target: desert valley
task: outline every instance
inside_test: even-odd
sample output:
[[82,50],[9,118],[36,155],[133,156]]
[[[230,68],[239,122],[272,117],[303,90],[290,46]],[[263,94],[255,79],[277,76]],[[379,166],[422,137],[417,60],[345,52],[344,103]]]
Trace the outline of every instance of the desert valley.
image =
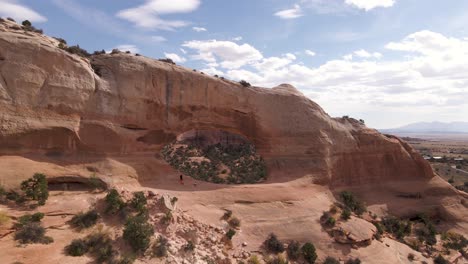
[[468,151],[468,141],[462,138],[445,141],[410,136],[401,138],[366,126],[362,120],[347,117],[333,117],[292,85],[282,84],[272,88],[261,88],[244,81],[235,81],[179,65],[170,59],[153,59],[139,54],[117,50],[90,53],[61,39],[49,36],[29,24],[3,18],[0,22],[0,264],[19,263],[216,263],[223,264],[348,263],[468,263]]

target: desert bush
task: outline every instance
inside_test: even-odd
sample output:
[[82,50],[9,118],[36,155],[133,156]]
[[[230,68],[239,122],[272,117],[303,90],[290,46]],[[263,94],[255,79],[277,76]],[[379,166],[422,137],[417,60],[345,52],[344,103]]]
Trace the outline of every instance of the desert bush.
[[49,243],[53,242],[53,238],[45,236],[45,232],[46,232],[45,228],[41,226],[40,222],[30,222],[20,227],[22,228],[18,229],[20,230],[17,230],[13,238],[23,244],[36,243],[50,244]]
[[137,215],[128,219],[126,223],[124,228],[123,237],[130,245],[134,251],[143,253],[149,246],[151,237],[154,233],[153,226],[147,222],[147,218],[141,215]]
[[44,216],[44,214],[39,212],[37,213],[31,214],[27,214],[20,217],[19,217],[17,222],[15,225],[15,227],[19,229],[20,228],[30,223],[40,223]]
[[267,264],[286,264],[290,263],[281,255],[279,255],[267,261]]
[[264,241],[264,245],[265,247],[269,252],[277,254],[278,253],[284,252],[285,249],[283,244],[282,242],[278,240],[277,236],[273,233],[271,233],[268,238]]
[[349,220],[351,217],[351,211],[347,208],[343,209],[343,210],[340,216],[343,220]]
[[231,210],[226,210],[224,214],[223,215],[222,219],[223,219],[227,220],[231,218],[233,213]]
[[159,236],[157,241],[156,242],[153,246],[152,251],[154,256],[159,257],[159,258],[167,256],[167,253],[169,245],[168,241],[165,237],[161,236]]
[[9,17],[7,17],[7,20],[14,22],[16,22],[13,18]]
[[232,217],[228,222],[231,227],[235,228],[239,228],[241,224],[241,221],[236,217]]
[[174,65],[176,65],[176,64],[173,60],[169,58],[164,58],[166,59],[159,59],[159,61]]
[[307,263],[312,264],[316,262],[317,256],[315,247],[312,243],[308,242],[304,244],[301,249],[303,256],[303,257],[306,262]]
[[106,204],[107,202],[106,213],[116,214],[114,213],[116,213],[123,209],[125,207],[125,203],[120,195],[116,189],[111,189],[108,193],[105,198]]
[[132,200],[130,202],[130,206],[135,209],[139,212],[143,212],[147,210],[146,207],[147,203],[147,199],[142,191],[139,192],[135,192],[134,191]]
[[377,231],[375,235],[376,239],[380,239],[384,232],[384,227],[379,223],[373,223],[376,228],[376,232]]
[[348,259],[345,263],[346,264],[360,264],[361,262],[362,261],[358,258],[354,258],[356,259],[350,258],[352,259]]
[[388,216],[390,217],[384,217],[381,222],[384,227],[385,230],[390,233],[394,235],[398,239],[402,239],[406,236],[410,234],[411,234],[411,230],[412,228],[411,223],[407,221],[403,221],[395,217]]
[[25,196],[33,200],[38,201],[39,206],[40,205],[45,205],[49,195],[48,189],[48,185],[45,174],[35,173],[32,178],[26,180],[21,183],[21,189],[25,194]]
[[320,220],[321,220],[321,223],[326,227],[334,227],[336,223],[336,219],[328,212],[324,212]]
[[448,261],[440,255],[439,255],[435,258],[434,259],[434,264],[449,264],[450,262]]
[[323,264],[340,264],[340,262],[336,259],[332,257],[328,257],[324,260]]
[[171,211],[168,211],[161,219],[161,223],[165,225],[166,225],[170,224],[171,220],[172,222],[173,216]]
[[352,194],[352,193],[348,191],[344,191],[340,193],[340,197],[344,205],[352,211],[358,215],[362,215],[366,210],[366,209],[363,203]]
[[236,231],[232,229],[229,229],[227,233],[226,232],[226,237],[230,240],[232,240],[233,237],[236,233]]
[[89,52],[87,50],[83,49],[78,45],[70,46],[69,47],[65,45],[63,44],[65,43],[59,43],[59,48],[60,48],[72,54],[75,54],[82,57],[86,58],[90,56]]
[[246,87],[250,87],[251,85],[251,84],[244,80],[242,80],[239,82],[242,86]]
[[463,235],[451,232],[448,232],[442,236],[443,241],[443,246],[450,249],[457,250],[463,250],[467,245],[468,247],[468,241]]
[[299,242],[293,240],[288,244],[287,251],[288,258],[292,260],[296,260],[300,258],[301,254],[301,251]]
[[407,260],[413,261],[415,259],[415,255],[413,253],[409,253],[407,257],[409,259]]
[[27,27],[31,27],[32,25],[32,23],[28,20],[24,20],[22,23],[23,26]]
[[192,251],[195,249],[195,243],[194,245],[193,241],[189,240],[184,246],[184,250],[187,252]]
[[252,255],[249,259],[247,263],[250,264],[261,264],[261,263],[257,255]]
[[88,228],[95,225],[99,219],[99,215],[96,210],[90,210],[90,211],[83,213],[84,212],[79,213],[72,218],[70,222],[73,227],[78,228]]
[[86,241],[82,239],[74,239],[70,244],[65,247],[65,252],[67,255],[76,257],[77,256],[82,256],[86,254],[88,252],[89,248],[89,247]]

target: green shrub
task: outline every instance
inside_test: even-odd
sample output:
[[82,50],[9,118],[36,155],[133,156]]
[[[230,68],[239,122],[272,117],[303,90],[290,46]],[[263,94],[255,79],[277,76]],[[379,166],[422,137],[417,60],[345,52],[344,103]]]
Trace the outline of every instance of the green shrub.
[[94,173],[89,179],[89,183],[90,187],[94,190],[104,190],[106,187],[102,180],[98,178]]
[[31,215],[32,214],[27,214],[22,216],[18,218],[18,222],[15,225],[16,228],[20,228],[30,223],[40,223],[44,216],[44,214],[39,212]]
[[411,263],[415,258],[415,255],[413,253],[409,253],[407,257],[409,261],[410,259]]
[[351,211],[347,208],[343,209],[343,210],[340,217],[344,220],[349,220],[351,217]]
[[232,216],[233,212],[230,210],[226,210],[225,213],[224,213],[222,218],[226,220],[230,219]]
[[358,258],[352,259],[353,258],[349,259],[344,263],[347,264],[360,264],[361,262],[362,261]]
[[271,233],[264,243],[265,247],[269,252],[277,254],[283,252],[284,252],[285,249],[283,244],[282,242],[278,240],[277,236],[275,234]]
[[236,231],[232,229],[228,229],[230,230],[226,233],[226,237],[230,240],[232,240],[233,237],[236,233]]
[[82,256],[88,252],[89,248],[89,247],[85,240],[81,239],[74,239],[69,245],[65,247],[65,253],[70,256]]
[[53,238],[45,236],[45,232],[46,232],[45,228],[41,226],[42,225],[38,222],[29,222],[21,227],[19,230],[17,230],[13,238],[23,244],[36,243],[50,244],[49,243],[53,242]]
[[251,84],[244,80],[242,80],[239,82],[242,86],[246,87],[250,87],[251,85]]
[[28,20],[24,20],[22,23],[23,26],[27,27],[31,27],[32,25],[32,23]]
[[99,219],[99,215],[96,210],[91,210],[85,213],[79,213],[72,218],[70,222],[73,227],[78,228],[88,228],[95,225]]
[[455,233],[450,232],[443,235],[445,236],[442,237],[444,241],[443,245],[446,249],[447,248],[460,251],[461,250],[463,250],[467,245],[468,247],[468,240],[462,235]]
[[406,236],[410,234],[411,234],[411,230],[412,228],[411,223],[407,221],[403,221],[397,218],[389,216],[390,217],[384,217],[381,222],[384,227],[386,231],[394,235],[398,239],[402,239]]
[[340,262],[336,259],[332,257],[327,257],[323,263],[324,264],[340,264]]
[[112,244],[112,240],[108,234],[103,232],[96,232],[89,235],[85,238],[86,243],[89,249],[89,251],[98,263],[106,262],[110,262],[116,259],[117,252],[113,248]]
[[48,189],[48,185],[45,174],[35,173],[32,178],[26,180],[21,183],[21,190],[25,193],[26,197],[39,202],[38,203],[39,205],[43,205],[45,204],[47,200],[49,195]]
[[25,197],[13,190],[6,193],[5,198],[8,200],[13,201],[17,204],[22,204],[26,201]]
[[141,215],[137,215],[129,218],[125,225],[123,234],[123,238],[127,241],[134,251],[142,253],[146,251],[149,246],[151,237],[154,233],[153,226],[147,222],[147,218]]
[[144,194],[144,193],[140,191],[141,192],[135,192],[134,191],[132,200],[130,202],[131,207],[135,209],[140,212],[142,212],[146,211],[147,199]]
[[[66,47],[67,46],[62,45],[64,50],[72,54],[75,54],[79,56],[87,58],[91,55],[84,49],[83,49],[78,45]],[[60,44],[59,47],[60,49]]]
[[106,196],[105,199],[107,206],[105,211],[108,213],[114,214],[120,211],[125,207],[125,203],[120,195],[116,189],[111,189]]
[[288,244],[287,251],[288,258],[292,260],[296,260],[300,258],[301,254],[301,251],[299,242],[293,240]]
[[312,264],[316,262],[317,256],[315,247],[312,243],[308,242],[307,242],[301,248],[304,259],[306,262],[307,263]]
[[157,241],[153,246],[153,250],[152,248],[153,254],[153,255],[160,258],[163,257],[167,256],[167,253],[169,245],[168,241],[165,237],[161,236],[159,236]]
[[340,197],[345,206],[346,207],[350,210],[357,214],[358,215],[362,215],[365,211],[366,213],[366,209],[363,203],[352,194],[352,193],[348,191],[344,191],[340,193]]

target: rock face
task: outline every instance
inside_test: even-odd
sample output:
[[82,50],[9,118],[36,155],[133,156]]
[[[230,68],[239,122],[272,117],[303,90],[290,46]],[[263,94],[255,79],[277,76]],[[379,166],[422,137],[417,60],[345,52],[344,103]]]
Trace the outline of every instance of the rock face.
[[373,237],[376,233],[376,227],[371,223],[364,220],[360,218],[352,217],[348,220],[344,222],[339,222],[333,230],[334,240],[340,243],[353,244],[370,244]]
[[245,87],[233,82],[208,76],[182,67],[131,54],[105,54],[86,59],[59,49],[57,40],[39,34],[12,29],[13,22],[0,22],[0,154],[20,154],[31,153],[49,155],[77,155],[81,153],[101,155],[129,155],[135,153],[159,151],[163,145],[190,131],[204,131],[215,139],[221,130],[247,139],[256,145],[258,151],[265,159],[271,172],[270,181],[282,181],[299,177],[305,173],[315,175],[317,180],[337,187],[399,180],[430,180],[434,175],[429,165],[405,143],[396,138],[385,136],[353,119],[330,118],[321,108],[290,85],[281,85],[272,89]]

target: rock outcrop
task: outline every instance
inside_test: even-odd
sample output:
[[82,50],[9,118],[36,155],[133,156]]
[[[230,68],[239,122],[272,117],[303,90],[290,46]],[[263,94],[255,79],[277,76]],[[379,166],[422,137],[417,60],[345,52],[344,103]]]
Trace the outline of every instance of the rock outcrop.
[[58,48],[58,41],[40,34],[15,29],[12,22],[7,21],[0,23],[0,154],[19,154],[32,153],[48,155],[76,155],[81,153],[101,155],[127,155],[144,152],[157,152],[162,146],[189,131],[225,131],[247,139],[256,145],[258,151],[265,159],[271,171],[269,181],[286,181],[308,174],[314,175],[316,181],[326,183],[337,187],[390,181],[419,180],[428,180],[434,176],[430,166],[405,143],[394,137],[385,136],[353,119],[332,118],[321,108],[290,85],[281,85],[272,89],[253,87],[244,87],[234,82],[209,76],[178,66],[144,57],[127,54],[106,54],[83,58]]

